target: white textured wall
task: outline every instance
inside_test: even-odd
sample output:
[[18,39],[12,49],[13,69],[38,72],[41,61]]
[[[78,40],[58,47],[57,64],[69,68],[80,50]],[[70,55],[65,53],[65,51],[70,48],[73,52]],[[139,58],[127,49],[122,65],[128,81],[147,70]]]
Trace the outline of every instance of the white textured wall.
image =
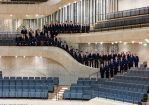
[[147,46],[145,46],[137,44],[129,44],[125,45],[123,44],[119,44],[119,52],[126,51],[124,52],[130,51],[136,54],[140,57],[140,63],[142,63],[144,61],[148,61],[148,66],[149,64],[149,45]]
[[59,82],[63,83],[64,79],[63,76],[64,78],[66,74],[65,71],[64,73],[65,69],[63,66],[56,62],[50,59],[43,58],[39,57],[16,57],[18,58],[14,57],[10,57],[6,56],[8,57],[1,57],[0,60],[0,69],[1,69],[4,76],[25,76],[29,77],[34,76],[46,76],[59,77],[61,81]]
[[149,6],[149,0],[119,0],[119,5],[118,9],[119,11],[124,10],[132,9],[137,8]]
[[[21,59],[17,61],[13,59],[7,60],[5,62],[9,64],[14,66],[9,66],[11,70],[11,67],[15,69],[13,70],[18,70],[13,72],[22,71],[20,72],[22,73],[16,73],[16,75],[26,75],[25,73],[30,76],[34,76],[36,74],[41,74],[42,77],[43,75],[50,76],[58,76],[60,79],[60,84],[63,85],[69,85],[77,81],[78,77],[89,77],[89,75],[97,72],[99,70],[97,69],[91,68],[86,66],[79,63],[68,54],[68,53],[61,49],[56,47],[11,47],[1,46],[0,49],[0,56],[2,56],[1,59],[4,56],[14,57],[15,56],[23,57],[18,59]],[[43,61],[37,58],[41,56],[45,58],[50,59],[51,59],[57,63],[53,64],[53,63],[51,64],[49,60],[47,64],[46,62],[48,61]],[[32,56],[30,57],[37,56],[39,56],[32,59],[27,59],[27,61],[23,60],[20,60],[24,57],[22,56],[28,56],[26,57]],[[12,75],[14,74],[8,73]],[[31,70],[34,69],[35,71]],[[9,71],[8,69],[7,71]],[[16,62],[18,63],[15,63]]]

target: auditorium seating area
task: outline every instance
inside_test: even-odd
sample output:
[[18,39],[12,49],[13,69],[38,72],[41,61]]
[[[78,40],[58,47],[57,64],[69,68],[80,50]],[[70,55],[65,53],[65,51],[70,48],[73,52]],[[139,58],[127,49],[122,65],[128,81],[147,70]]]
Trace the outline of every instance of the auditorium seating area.
[[144,8],[140,8],[127,10],[122,11],[114,12],[107,14],[107,20],[99,22],[96,23],[95,27],[95,31],[103,31],[110,30],[125,29],[130,28],[145,27],[149,26],[148,24],[149,22],[149,7],[142,7]]
[[[119,75],[114,77],[115,78],[111,80],[105,79],[87,78],[79,78],[76,84],[72,84],[70,87],[70,90],[65,91],[63,95],[64,99],[87,100],[97,97],[105,98],[115,100],[127,102],[134,103],[139,104],[137,103],[146,102],[147,100],[147,93],[149,89],[149,77],[144,77],[143,73],[144,74],[149,74],[149,71],[145,70],[140,70],[136,68],[136,70],[131,70],[127,73],[123,75]],[[140,75],[135,76],[137,75],[134,74],[138,72],[140,72]],[[131,76],[129,75],[132,74]]]
[[102,31],[109,30],[124,29],[131,28],[144,27],[148,26],[149,21],[149,17],[148,15],[146,16],[133,17],[127,18],[123,18],[111,20],[104,21],[96,23],[95,27],[95,31]]
[[133,16],[144,15],[148,15],[149,13],[149,7],[141,7],[143,8],[139,8],[127,10],[114,12],[110,13],[107,15],[107,19],[112,19],[121,18]]
[[48,97],[48,92],[53,92],[54,90],[54,85],[58,85],[59,83],[59,78],[55,77],[1,77],[0,80],[0,97],[3,98],[30,98],[43,99],[47,99]]

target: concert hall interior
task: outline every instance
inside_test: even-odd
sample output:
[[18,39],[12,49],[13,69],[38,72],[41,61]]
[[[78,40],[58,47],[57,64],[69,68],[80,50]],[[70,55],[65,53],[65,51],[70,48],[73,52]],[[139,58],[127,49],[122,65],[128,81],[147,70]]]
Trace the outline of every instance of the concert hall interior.
[[148,95],[149,89],[149,8],[149,0],[0,0],[0,105],[79,105],[149,105],[149,99]]

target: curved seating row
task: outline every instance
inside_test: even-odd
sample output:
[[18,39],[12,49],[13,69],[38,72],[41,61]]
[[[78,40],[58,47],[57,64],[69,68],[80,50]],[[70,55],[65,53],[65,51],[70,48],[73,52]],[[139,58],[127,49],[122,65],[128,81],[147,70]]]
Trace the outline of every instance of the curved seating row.
[[107,19],[112,19],[121,18],[133,16],[141,15],[145,15],[149,14],[149,7],[141,7],[143,8],[139,8],[127,10],[114,12],[107,14]]

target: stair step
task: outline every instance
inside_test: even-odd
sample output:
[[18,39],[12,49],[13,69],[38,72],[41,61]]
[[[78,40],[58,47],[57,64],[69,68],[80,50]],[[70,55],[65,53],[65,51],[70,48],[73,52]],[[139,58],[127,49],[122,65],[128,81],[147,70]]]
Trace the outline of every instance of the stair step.
[[66,87],[59,86],[59,88],[56,94],[52,99],[53,100],[59,100],[63,99],[63,94],[65,90],[68,90],[68,87],[64,86]]

